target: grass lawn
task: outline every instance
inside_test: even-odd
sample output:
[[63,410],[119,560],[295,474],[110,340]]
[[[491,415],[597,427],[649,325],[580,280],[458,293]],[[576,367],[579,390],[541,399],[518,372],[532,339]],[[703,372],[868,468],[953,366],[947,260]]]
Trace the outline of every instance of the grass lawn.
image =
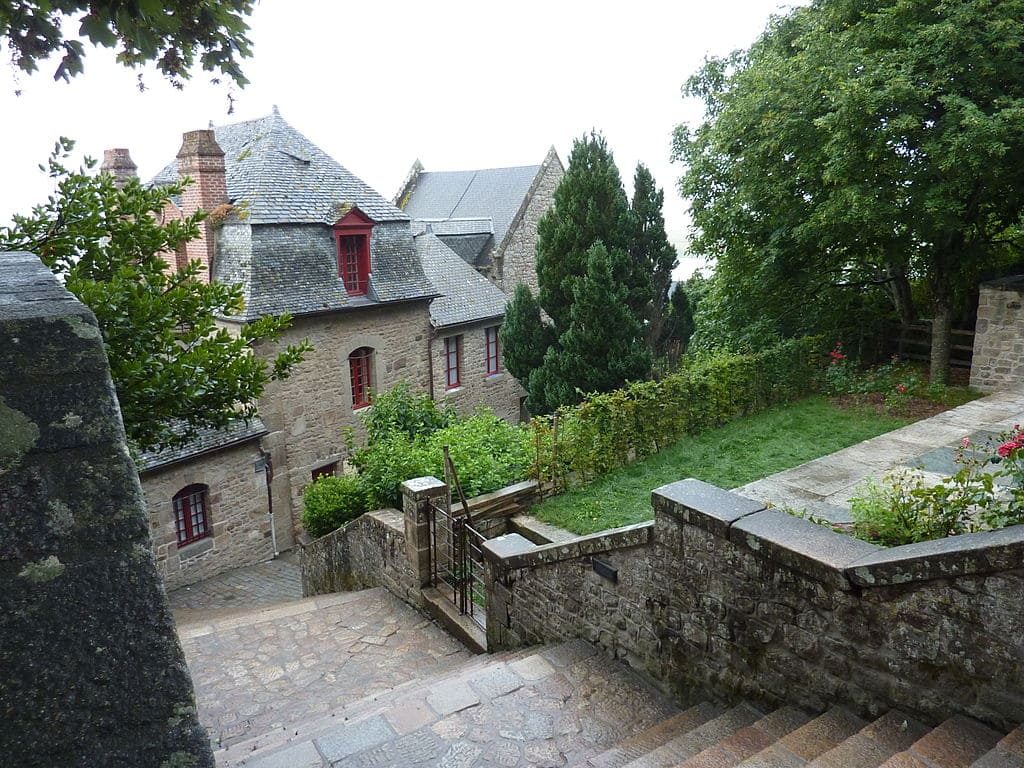
[[879,414],[868,408],[839,409],[823,397],[817,396],[774,408],[682,440],[654,456],[615,471],[588,485],[551,498],[530,510],[537,518],[579,534],[586,534],[651,519],[650,491],[661,485],[688,477],[694,477],[727,489],[731,489],[908,424],[910,420]]

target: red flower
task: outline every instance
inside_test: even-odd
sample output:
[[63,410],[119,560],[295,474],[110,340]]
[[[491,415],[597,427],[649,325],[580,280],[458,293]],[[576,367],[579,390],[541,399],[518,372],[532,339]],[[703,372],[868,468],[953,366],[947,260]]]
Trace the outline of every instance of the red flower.
[[905,384],[900,383],[896,385],[896,391],[901,394],[905,394],[908,390]]

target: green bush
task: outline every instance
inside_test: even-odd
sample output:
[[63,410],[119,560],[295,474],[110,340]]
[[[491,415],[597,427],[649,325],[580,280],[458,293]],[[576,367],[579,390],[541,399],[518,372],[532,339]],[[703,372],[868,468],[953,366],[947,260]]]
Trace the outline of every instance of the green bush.
[[370,508],[368,494],[360,478],[355,475],[322,477],[305,488],[303,495],[304,508],[302,515],[303,526],[312,537],[319,537],[327,534],[364,513]]
[[755,353],[707,352],[685,359],[681,368],[658,381],[639,382],[612,392],[589,395],[581,404],[562,408],[552,416],[534,418],[530,424],[533,458],[531,476],[560,490],[568,486],[570,477],[585,483],[671,444],[683,437],[813,391],[820,383],[823,358],[821,341],[815,337],[785,341]]
[[374,507],[399,506],[401,502],[399,486],[404,480],[429,475],[444,478],[443,447],[447,444],[464,492],[470,497],[500,489],[525,477],[531,461],[529,435],[523,428],[511,425],[483,409],[467,419],[455,419],[447,426],[432,432],[411,437],[403,432],[394,432],[353,453],[353,460]]
[[363,420],[367,430],[367,440],[371,443],[384,439],[397,433],[401,433],[411,438],[431,433],[452,423],[455,417],[454,411],[446,404],[441,407],[426,393],[415,394],[411,392],[407,382],[401,382],[388,391],[373,394],[371,400],[372,407],[364,413]]

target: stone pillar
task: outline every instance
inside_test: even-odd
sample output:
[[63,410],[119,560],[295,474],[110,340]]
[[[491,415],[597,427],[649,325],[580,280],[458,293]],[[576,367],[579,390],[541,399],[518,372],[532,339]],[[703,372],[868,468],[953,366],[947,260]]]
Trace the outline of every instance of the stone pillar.
[[978,315],[976,324],[970,383],[972,387],[985,392],[991,392],[1019,387],[1024,383],[1024,276],[1014,276],[982,284],[980,289]]
[[119,189],[123,187],[129,179],[137,178],[137,166],[133,161],[127,148],[113,148],[104,150],[104,155],[100,170],[109,173],[114,176],[116,185]]
[[442,503],[449,489],[445,483],[433,477],[428,476],[409,480],[401,484],[405,528],[406,550],[409,563],[422,587],[430,584],[430,554],[429,508],[432,502]]

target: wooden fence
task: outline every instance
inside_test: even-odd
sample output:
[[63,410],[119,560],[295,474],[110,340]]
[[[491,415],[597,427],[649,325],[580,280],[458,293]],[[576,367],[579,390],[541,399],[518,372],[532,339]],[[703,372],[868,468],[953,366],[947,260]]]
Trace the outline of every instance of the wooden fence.
[[[898,355],[902,358],[929,362],[931,346],[931,325],[929,321],[904,326],[898,323],[885,323],[883,327],[883,352],[885,356]],[[951,366],[970,369],[972,362],[974,337],[975,333],[973,329],[953,328],[951,339]]]

